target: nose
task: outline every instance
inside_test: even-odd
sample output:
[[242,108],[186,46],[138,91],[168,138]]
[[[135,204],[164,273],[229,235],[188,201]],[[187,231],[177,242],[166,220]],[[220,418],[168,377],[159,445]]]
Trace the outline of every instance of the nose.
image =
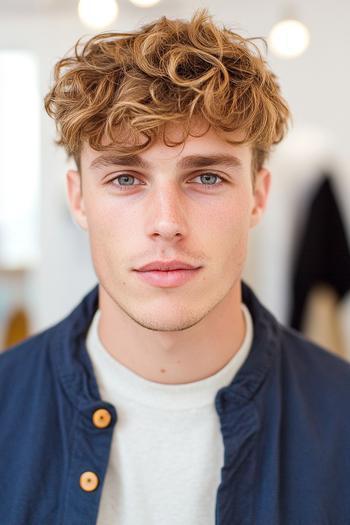
[[169,239],[176,237],[181,237],[185,236],[188,230],[188,224],[189,212],[186,206],[183,193],[174,183],[166,183],[153,192],[152,198],[152,202],[149,206],[148,229],[148,233],[153,236],[160,236]]

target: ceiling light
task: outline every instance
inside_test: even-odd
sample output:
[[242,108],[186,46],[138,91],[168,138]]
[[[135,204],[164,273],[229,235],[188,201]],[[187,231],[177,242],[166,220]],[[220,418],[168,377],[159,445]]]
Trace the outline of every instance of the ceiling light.
[[293,58],[301,55],[308,47],[310,40],[310,35],[306,26],[296,19],[284,19],[273,26],[268,38],[268,42],[272,52],[278,56],[285,58]]
[[101,29],[111,24],[117,17],[119,9],[116,0],[80,0],[78,6],[78,13],[81,20],[86,26],[96,29]]

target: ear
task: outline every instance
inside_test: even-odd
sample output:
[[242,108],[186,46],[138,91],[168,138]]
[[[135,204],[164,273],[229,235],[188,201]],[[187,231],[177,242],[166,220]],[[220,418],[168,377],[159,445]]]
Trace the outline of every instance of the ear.
[[250,227],[256,226],[260,221],[265,210],[267,204],[267,200],[270,188],[271,180],[271,173],[267,169],[263,168],[258,171],[256,175],[255,186],[253,190],[253,200],[254,204],[251,212],[250,223]]
[[81,175],[79,171],[73,170],[69,170],[66,175],[67,189],[67,193],[69,201],[70,208],[73,218],[84,230],[88,229],[87,221],[84,204]]

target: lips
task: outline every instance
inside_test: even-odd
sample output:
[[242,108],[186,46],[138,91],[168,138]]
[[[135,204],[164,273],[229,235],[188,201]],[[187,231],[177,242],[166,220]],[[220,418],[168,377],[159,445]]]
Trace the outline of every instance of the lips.
[[154,271],[162,271],[183,270],[191,270],[199,268],[197,265],[197,267],[185,262],[177,260],[171,261],[154,261],[143,266],[136,270],[141,272]]
[[160,288],[174,288],[183,285],[193,279],[200,273],[201,268],[194,268],[190,269],[185,269],[165,271],[147,270],[149,271],[139,271],[135,272],[137,277],[141,279],[149,285]]

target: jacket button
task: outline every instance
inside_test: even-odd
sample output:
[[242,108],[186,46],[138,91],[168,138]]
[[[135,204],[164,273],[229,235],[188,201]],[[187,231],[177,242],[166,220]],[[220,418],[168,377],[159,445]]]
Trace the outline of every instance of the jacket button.
[[93,472],[91,471],[87,471],[83,473],[82,473],[80,477],[80,486],[83,490],[88,492],[93,491],[96,489],[99,483],[99,479],[97,475]]
[[96,410],[93,414],[92,419],[94,425],[98,428],[106,428],[110,423],[112,418],[110,412],[103,408],[101,408]]

